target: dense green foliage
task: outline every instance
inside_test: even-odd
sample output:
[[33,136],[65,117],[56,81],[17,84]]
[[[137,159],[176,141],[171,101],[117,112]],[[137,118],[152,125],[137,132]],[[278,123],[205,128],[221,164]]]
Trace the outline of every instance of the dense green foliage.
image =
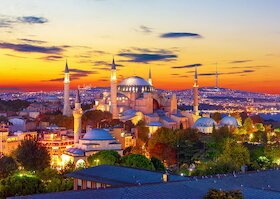
[[50,156],[46,148],[37,142],[32,141],[28,140],[24,140],[19,146],[16,150],[15,152],[16,160],[27,170],[31,170],[29,171],[36,170],[42,170],[50,166]]
[[156,143],[160,143],[165,144],[172,147],[176,147],[176,144],[177,140],[176,135],[172,129],[167,129],[169,128],[161,127],[155,134],[154,132],[153,136],[149,139],[148,146],[151,150],[155,145]]
[[52,192],[72,190],[73,188],[73,180],[69,178],[64,177],[63,173],[60,173],[56,170],[50,168],[46,168],[45,170],[37,172],[37,173],[33,172],[21,171],[17,174],[11,175],[5,178],[0,181],[0,198],[4,198],[14,196],[34,194]]
[[164,165],[161,160],[157,159],[159,158],[152,157],[151,160],[151,161],[154,166],[155,170],[160,171],[165,171],[166,169]]
[[73,187],[73,180],[70,178],[66,178],[64,177],[64,173],[60,172],[57,171],[57,170],[49,168],[47,168],[42,171],[40,171],[37,173],[38,177],[42,180],[44,187],[44,192],[53,192],[71,190]]
[[241,191],[240,190],[226,191],[214,189],[210,189],[206,195],[205,194],[204,199],[243,199],[243,196]]
[[95,166],[104,164],[113,165],[125,166],[139,168],[151,170],[164,171],[165,169],[164,165],[163,165],[162,161],[154,157],[152,157],[150,161],[146,156],[138,154],[134,154],[130,153],[122,157],[115,151],[111,150],[107,150],[103,151],[100,151],[93,155],[89,156],[87,160],[89,164],[89,166]]
[[0,179],[3,178],[5,178],[10,175],[14,173],[17,169],[17,165],[15,160],[12,157],[4,156],[1,158],[0,159]]
[[30,175],[13,175],[1,180],[0,185],[0,197],[3,198],[11,196],[15,196],[26,195],[30,194],[43,193],[44,191],[43,183],[42,182],[38,177]]
[[88,157],[88,159],[87,159],[90,166],[96,166],[102,164],[114,165],[118,163],[120,161],[120,157],[121,157],[118,153],[118,152],[111,150],[104,150],[106,151],[101,151]]
[[155,170],[155,168],[153,164],[148,158],[143,155],[137,154],[129,154],[131,155],[123,156],[121,159],[121,165],[124,166],[139,168],[151,170]]

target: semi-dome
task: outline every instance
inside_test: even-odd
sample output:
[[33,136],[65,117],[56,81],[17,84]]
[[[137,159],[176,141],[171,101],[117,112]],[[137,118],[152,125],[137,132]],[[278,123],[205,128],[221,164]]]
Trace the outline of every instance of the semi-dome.
[[92,129],[86,133],[83,138],[83,140],[115,140],[110,133],[110,132],[104,129]]
[[211,118],[206,117],[202,117],[197,120],[196,121],[194,124],[194,127],[213,127],[214,124],[216,127],[217,123]]
[[118,87],[118,91],[125,92],[148,92],[153,91],[153,87],[149,84],[150,83],[143,78],[138,76],[132,76],[127,78],[126,78],[119,83]]
[[227,116],[221,119],[223,120],[220,121],[220,125],[223,126],[231,126],[238,127],[239,125],[235,117],[229,116]]

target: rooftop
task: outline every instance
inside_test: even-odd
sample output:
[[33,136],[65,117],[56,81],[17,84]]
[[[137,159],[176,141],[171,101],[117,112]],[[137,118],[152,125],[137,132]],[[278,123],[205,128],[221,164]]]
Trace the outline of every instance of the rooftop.
[[[128,167],[118,166],[102,165],[76,171],[66,175],[70,177],[86,180],[110,184],[113,186],[128,186],[145,184],[150,183],[159,183],[163,181],[162,177],[163,173],[159,172],[142,169]],[[186,178],[181,176],[175,175],[170,175],[170,181],[179,181],[186,180]]]
[[155,198],[168,199],[175,198],[179,199],[192,198],[202,198],[208,191],[211,188],[227,190],[231,190],[238,189],[242,191],[244,198],[261,199],[265,198],[274,199],[280,199],[280,170],[270,170],[259,172],[243,174],[230,174],[212,177],[206,177],[199,179],[195,178],[189,179],[187,177],[185,181],[162,183],[155,183],[138,186],[115,187],[115,188],[98,189],[75,191],[58,192],[54,193],[40,194],[29,196],[23,196],[18,198],[46,199],[63,198],[71,199],[86,198],[92,198],[105,199],[109,198],[113,199],[126,198],[140,199],[144,198],[151,199]]

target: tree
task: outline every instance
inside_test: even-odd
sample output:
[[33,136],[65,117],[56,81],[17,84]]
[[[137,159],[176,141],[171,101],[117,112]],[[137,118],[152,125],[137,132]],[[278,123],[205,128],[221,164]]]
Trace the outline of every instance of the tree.
[[15,160],[12,157],[4,156],[1,158],[0,159],[0,178],[5,178],[10,175],[14,173],[17,169],[17,165]]
[[87,159],[90,166],[95,166],[103,164],[114,165],[120,161],[120,157],[121,157],[118,153],[118,152],[111,150],[103,150],[105,151],[100,151],[95,154],[89,156],[88,159]]
[[82,122],[83,128],[84,130],[88,124],[89,125],[95,128],[96,128],[100,127],[100,123],[106,121],[112,121],[112,114],[110,112],[98,110],[92,110],[94,111],[89,111],[83,114],[82,118]]
[[133,147],[131,146],[127,147],[123,150],[123,155],[128,155],[132,153]]
[[51,192],[64,191],[71,190],[73,187],[73,180],[70,178],[65,178],[63,173],[58,172],[56,169],[49,168],[45,168],[43,171],[39,171],[37,174],[40,179],[41,180],[42,180],[44,187],[44,192]]
[[241,166],[245,165],[249,165],[250,161],[250,155],[248,149],[242,145],[237,143],[234,139],[227,138],[224,142],[222,153],[214,160],[213,161],[203,162],[197,166],[196,171],[195,169],[194,175],[211,175],[221,173],[227,173],[235,171],[239,171],[241,170]]
[[240,190],[226,191],[214,189],[210,189],[206,195],[205,194],[204,199],[243,199],[243,196],[241,191]]
[[17,161],[27,170],[42,170],[50,166],[50,156],[46,148],[42,145],[41,145],[37,142],[32,141],[28,140],[24,140],[26,141],[22,141],[22,142],[16,150],[15,153]]
[[204,144],[200,141],[195,141],[185,140],[185,142],[180,143],[177,149],[178,156],[179,160],[177,160],[181,163],[186,163],[190,164],[194,161],[193,160],[197,158],[201,155],[203,155],[204,151]]
[[264,127],[263,123],[256,123],[255,126],[256,127],[258,131],[265,131],[265,127]]
[[42,182],[38,177],[30,175],[26,175],[20,174],[21,175],[16,175],[10,176],[2,180],[0,184],[0,198],[4,198],[19,195],[27,195],[40,193],[44,192],[44,187]]
[[176,150],[175,148],[163,143],[159,143],[159,142],[155,144],[153,148],[149,148],[149,151],[150,155],[155,157],[162,161],[167,163],[169,165],[175,164],[176,162]]
[[222,154],[218,157],[218,161],[231,163],[234,167],[236,171],[239,171],[242,165],[249,164],[250,162],[250,154],[247,148],[240,144],[236,143],[236,141],[232,139],[227,139],[225,142],[224,146],[224,150]]
[[142,120],[140,120],[136,126],[138,134],[138,138],[141,143],[137,143],[141,145],[142,145],[148,142],[149,138],[149,129],[150,128],[146,127],[146,123]]
[[213,148],[216,152],[214,153],[218,154],[222,152],[223,151],[224,143],[227,138],[232,138],[233,136],[233,134],[228,127],[224,126],[225,127],[220,127],[220,128],[214,131],[213,132],[211,135],[212,141],[213,139],[212,147],[215,147]]
[[275,143],[275,144],[266,145],[264,151],[264,156],[265,156],[269,159],[270,159],[271,162],[279,164],[280,160],[280,145],[279,143]]
[[153,146],[157,143],[160,143],[165,144],[171,147],[176,147],[177,139],[175,132],[171,129],[170,129],[163,127],[161,128],[155,132],[148,142],[148,147],[151,149],[155,147]]
[[222,117],[221,113],[217,112],[215,112],[212,116],[211,118],[213,119],[218,123],[221,121]]
[[137,154],[131,154],[127,156],[123,156],[121,159],[121,165],[124,166],[139,168],[151,170],[155,170],[154,166],[150,160],[143,155]]
[[262,144],[266,144],[267,142],[267,135],[265,131],[261,131],[260,130],[253,132],[253,136],[251,140],[253,142],[258,142]]
[[249,117],[247,117],[244,122],[243,126],[245,130],[246,130],[248,134],[250,134],[254,131],[254,127],[252,119]]
[[151,161],[154,166],[155,170],[160,171],[165,171],[166,169],[164,165],[161,160],[157,159],[159,158],[152,157],[151,160]]

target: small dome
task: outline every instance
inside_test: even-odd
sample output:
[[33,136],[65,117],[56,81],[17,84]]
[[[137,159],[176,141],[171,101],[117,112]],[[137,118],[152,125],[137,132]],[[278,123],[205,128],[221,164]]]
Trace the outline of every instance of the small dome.
[[84,135],[83,140],[115,140],[110,133],[110,132],[104,129],[92,129]]
[[223,126],[231,126],[238,127],[239,125],[235,117],[229,116],[224,117],[220,122],[220,125]]
[[70,148],[66,150],[69,154],[70,153],[78,155],[84,155],[84,151],[82,149],[76,148]]
[[194,124],[194,127],[212,127],[214,124],[216,127],[217,123],[211,118],[206,117],[202,117],[197,120],[196,121]]
[[138,76],[131,76],[133,77],[129,77],[121,81],[119,85],[122,86],[150,86],[150,84],[144,79]]

